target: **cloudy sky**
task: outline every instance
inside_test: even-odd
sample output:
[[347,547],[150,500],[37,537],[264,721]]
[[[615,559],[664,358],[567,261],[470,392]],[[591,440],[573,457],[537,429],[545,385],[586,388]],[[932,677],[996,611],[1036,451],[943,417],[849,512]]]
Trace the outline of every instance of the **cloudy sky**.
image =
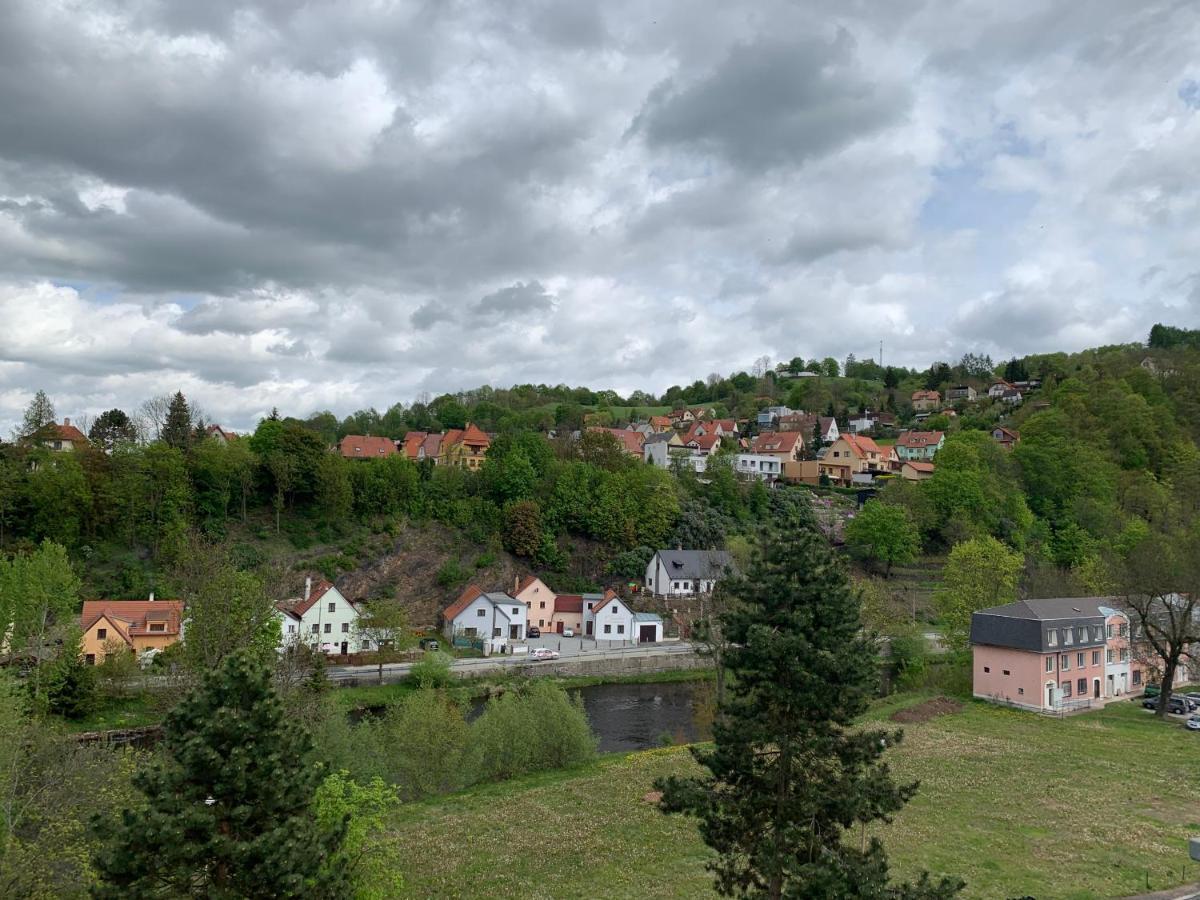
[[5,434],[37,387],[49,391],[61,415],[83,416],[180,388],[226,426],[247,428],[272,405],[299,416],[326,407],[340,413],[488,383],[548,382],[652,390],[750,366],[756,357],[872,355],[883,340],[887,361],[917,366],[970,351],[1006,355],[1143,339],[1153,321],[1200,325],[1200,21],[1193,3],[891,0],[608,2],[401,0],[4,0],[0,5],[0,426]]

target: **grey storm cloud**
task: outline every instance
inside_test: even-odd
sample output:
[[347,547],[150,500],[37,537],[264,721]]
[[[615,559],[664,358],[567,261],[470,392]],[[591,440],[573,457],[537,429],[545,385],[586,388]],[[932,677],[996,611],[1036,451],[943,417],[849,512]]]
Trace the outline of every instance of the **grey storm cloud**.
[[84,15],[76,0],[7,0],[0,8],[0,433],[38,387],[50,391],[63,415],[83,416],[179,387],[223,424],[244,429],[273,406],[300,415],[325,406],[343,412],[486,383],[546,382],[653,391],[771,359],[860,353],[884,339],[898,362],[915,366],[978,348],[997,354],[1140,338],[1155,319],[1197,324],[1194,249],[1200,241],[1200,188],[1191,175],[1200,150],[1196,54],[1200,23],[1185,3],[1104,1],[1057,10],[1034,0],[849,4],[828,0],[665,0],[661,3],[524,0],[501,4],[346,3],[335,0],[91,0]]

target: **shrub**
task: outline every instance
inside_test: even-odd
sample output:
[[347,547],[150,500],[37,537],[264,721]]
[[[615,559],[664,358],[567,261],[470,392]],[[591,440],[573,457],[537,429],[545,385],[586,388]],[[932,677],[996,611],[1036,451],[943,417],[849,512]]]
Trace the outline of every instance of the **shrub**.
[[436,575],[436,581],[439,586],[448,588],[456,586],[460,584],[466,579],[467,575],[460,563],[456,558],[450,558],[441,566]]
[[454,682],[451,666],[452,660],[449,655],[440,651],[426,652],[423,658],[410,668],[409,677],[422,689],[437,689],[447,687]]
[[573,765],[592,759],[595,755],[597,743],[588,723],[580,697],[571,698],[562,687],[545,680],[535,680],[519,689],[492,699],[481,716],[471,726],[472,744],[476,755],[480,780],[501,780],[536,771]]
[[410,694],[392,706],[378,726],[381,740],[384,776],[394,783],[405,800],[412,800],[458,790],[472,782],[477,768],[472,758],[469,727],[460,708],[440,690],[421,690]]

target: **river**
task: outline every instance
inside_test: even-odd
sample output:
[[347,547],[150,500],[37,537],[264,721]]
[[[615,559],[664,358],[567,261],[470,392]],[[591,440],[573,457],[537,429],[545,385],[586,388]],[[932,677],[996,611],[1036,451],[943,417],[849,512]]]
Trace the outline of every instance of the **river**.
[[656,684],[601,684],[577,689],[593,731],[599,738],[599,752],[628,752],[661,746],[665,743],[688,743],[711,739],[710,686],[709,682],[676,682]]

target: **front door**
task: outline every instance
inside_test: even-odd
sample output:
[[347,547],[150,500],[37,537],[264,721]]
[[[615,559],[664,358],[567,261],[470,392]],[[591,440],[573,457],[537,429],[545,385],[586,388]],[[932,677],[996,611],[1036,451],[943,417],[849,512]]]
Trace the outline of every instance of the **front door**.
[[1093,681],[1094,694],[1094,698],[1099,699],[1101,695],[1101,688],[1100,681],[1098,678]]
[[343,641],[340,646],[340,652],[343,656],[348,654],[348,642]]
[[656,626],[652,625],[642,625],[639,629],[639,642],[645,643],[648,642],[654,642],[656,634]]
[[1111,673],[1107,677],[1107,696],[1112,697],[1114,696],[1114,677]]
[[594,620],[589,620],[586,624],[586,635],[590,637],[593,633],[594,627]]
[[562,634],[564,630],[564,622],[560,620],[556,626],[556,631],[558,634]]

